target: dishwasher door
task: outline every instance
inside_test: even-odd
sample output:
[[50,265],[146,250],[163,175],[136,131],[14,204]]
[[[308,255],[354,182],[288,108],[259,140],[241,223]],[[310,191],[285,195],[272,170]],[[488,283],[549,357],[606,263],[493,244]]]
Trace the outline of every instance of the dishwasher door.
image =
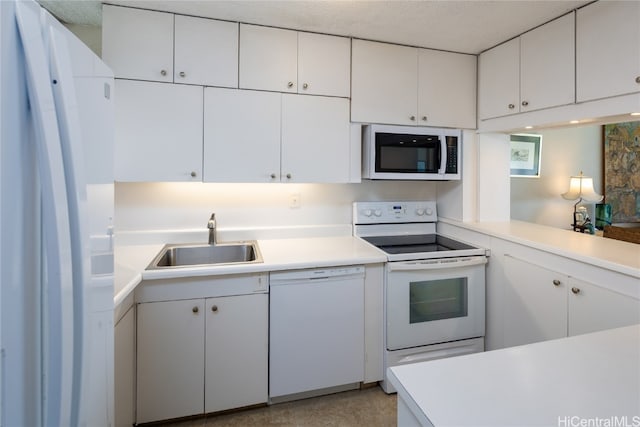
[[361,382],[364,377],[364,266],[303,270],[270,274],[270,306],[269,397],[273,398]]

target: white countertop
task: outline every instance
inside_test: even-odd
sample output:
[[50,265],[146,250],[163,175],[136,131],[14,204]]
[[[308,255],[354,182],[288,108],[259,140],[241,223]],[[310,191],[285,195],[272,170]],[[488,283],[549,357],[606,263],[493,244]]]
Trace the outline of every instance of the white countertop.
[[162,248],[163,244],[115,246],[115,296],[114,301],[116,306],[126,298],[142,280],[168,279],[173,278],[247,273],[348,265],[379,263],[387,261],[384,253],[359,238],[351,236],[338,236],[334,237],[324,237],[258,240],[258,246],[263,258],[263,263],[225,265],[202,267],[190,267],[166,270],[144,270]]
[[472,231],[489,235],[580,261],[635,277],[640,278],[640,245],[636,244],[547,226],[515,220],[502,222],[462,222],[441,218],[441,222],[468,229]]
[[[390,368],[390,380],[413,414],[424,425],[445,426],[532,426],[587,425],[571,424],[570,416],[579,419],[607,419],[626,416],[627,425],[640,425],[640,324],[627,327],[493,351]],[[610,424],[587,424],[593,425],[616,425]]]

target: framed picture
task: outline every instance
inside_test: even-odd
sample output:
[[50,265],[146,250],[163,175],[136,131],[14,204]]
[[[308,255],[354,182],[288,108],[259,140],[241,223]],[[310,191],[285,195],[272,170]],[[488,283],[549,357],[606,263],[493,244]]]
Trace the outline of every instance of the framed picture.
[[540,176],[541,150],[542,135],[526,134],[512,134],[510,142],[510,176],[515,177],[524,177],[537,178]]

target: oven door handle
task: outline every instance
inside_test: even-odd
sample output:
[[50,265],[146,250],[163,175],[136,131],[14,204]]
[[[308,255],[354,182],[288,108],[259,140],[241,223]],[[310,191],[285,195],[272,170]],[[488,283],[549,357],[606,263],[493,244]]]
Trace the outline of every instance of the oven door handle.
[[428,270],[432,270],[456,268],[462,268],[470,266],[481,265],[487,263],[487,258],[484,256],[476,256],[472,257],[448,258],[433,260],[405,261],[403,262],[391,262],[387,264],[388,271],[407,271]]

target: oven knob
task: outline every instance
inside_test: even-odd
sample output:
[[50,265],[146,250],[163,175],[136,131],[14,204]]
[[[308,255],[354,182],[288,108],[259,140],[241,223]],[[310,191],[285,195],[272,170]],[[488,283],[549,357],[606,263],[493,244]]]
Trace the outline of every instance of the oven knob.
[[429,216],[431,216],[433,213],[432,209],[428,209],[430,208],[426,209],[426,214]]
[[416,209],[416,214],[419,216],[423,216],[425,214],[425,210],[421,208],[417,208],[419,209]]
[[376,217],[380,217],[382,215],[382,211],[378,209],[377,208],[374,212],[374,214]]
[[370,217],[372,215],[372,211],[371,209],[367,209],[363,211],[363,215],[367,217]]

